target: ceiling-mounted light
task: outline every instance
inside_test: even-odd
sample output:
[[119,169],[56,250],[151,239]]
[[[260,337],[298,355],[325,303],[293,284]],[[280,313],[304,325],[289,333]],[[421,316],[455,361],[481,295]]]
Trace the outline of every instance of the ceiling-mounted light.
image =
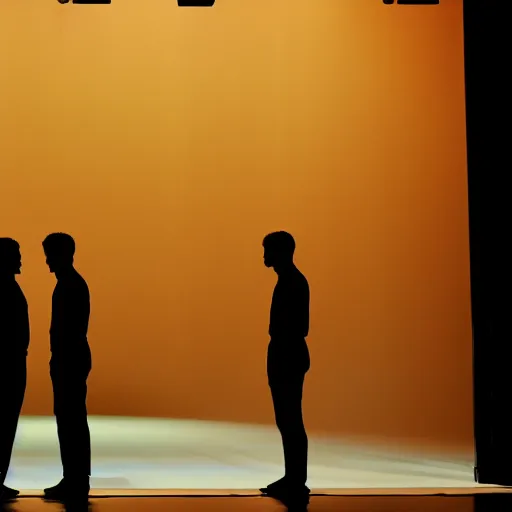
[[[400,5],[438,5],[440,4],[440,0],[397,0],[397,4]],[[383,3],[387,5],[391,5],[395,3],[395,0],[383,0]]]
[[177,0],[177,3],[179,7],[211,7],[215,4],[215,0]]
[[[111,4],[111,0],[72,0],[73,5],[74,4],[91,5],[98,5]],[[62,4],[66,4],[70,2],[70,0],[58,0],[58,2]]]

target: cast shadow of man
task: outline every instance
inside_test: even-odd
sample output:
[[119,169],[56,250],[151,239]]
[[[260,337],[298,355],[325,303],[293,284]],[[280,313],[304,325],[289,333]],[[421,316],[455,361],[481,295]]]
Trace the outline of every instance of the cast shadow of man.
[[79,500],[75,502],[71,502],[62,504],[61,509],[62,512],[95,512],[95,505],[91,501],[83,499],[85,500]]
[[512,495],[508,493],[501,493],[491,493],[475,494],[472,499],[473,501],[473,512],[501,511],[512,510]]
[[6,502],[0,502],[0,512],[18,512],[18,508],[16,508],[16,506],[14,502],[10,502],[8,501]]
[[[95,508],[94,504],[87,500],[81,500],[81,501],[65,503],[66,504],[60,504],[59,510],[63,512],[95,512]],[[13,501],[9,501],[0,503],[0,512],[22,512],[25,507],[21,507],[19,501]]]
[[[59,508],[59,512],[95,512],[96,507],[94,503],[87,499],[83,498],[80,498],[75,500],[69,500],[62,502],[58,502]],[[45,502],[50,503],[55,503],[49,500],[45,500]],[[12,510],[8,512],[16,512],[16,510]]]
[[293,497],[289,498],[282,498],[277,500],[286,508],[288,512],[305,512],[308,510],[309,502],[310,501],[309,496],[305,497],[301,494],[297,493],[297,495]]

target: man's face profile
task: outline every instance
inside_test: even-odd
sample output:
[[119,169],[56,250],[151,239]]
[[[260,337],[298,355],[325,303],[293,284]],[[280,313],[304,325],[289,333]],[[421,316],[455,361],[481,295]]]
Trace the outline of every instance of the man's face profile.
[[13,248],[5,252],[7,253],[1,258],[0,263],[2,273],[11,274],[9,275],[17,274],[21,274],[21,265],[22,267],[21,258],[21,253],[19,248]]
[[46,263],[48,265],[50,273],[54,273],[56,269],[56,264],[54,255],[45,251]]
[[274,266],[275,262],[275,256],[273,251],[267,247],[264,247],[264,262],[265,266],[269,268]]

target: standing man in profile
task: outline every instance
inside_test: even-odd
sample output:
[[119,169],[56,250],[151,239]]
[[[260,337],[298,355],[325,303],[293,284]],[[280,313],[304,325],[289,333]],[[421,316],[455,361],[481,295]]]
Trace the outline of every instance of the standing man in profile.
[[307,470],[308,440],[303,421],[302,408],[302,398],[305,375],[310,367],[310,359],[306,340],[309,330],[309,309],[310,295],[308,281],[295,265],[293,259],[295,248],[295,241],[291,234],[281,231],[268,234],[263,240],[264,256],[264,263],[268,268],[272,267],[278,276],[271,303],[269,332],[270,338],[267,357],[267,374],[274,407],[276,423],[282,437],[285,465],[285,474],[283,478],[261,489],[262,493],[287,503],[308,500],[310,490],[306,487]]
[[50,272],[55,274],[57,281],[52,298],[52,312],[50,332],[50,344],[51,350],[50,369],[54,398],[54,413],[56,418],[63,471],[63,479],[55,486],[44,490],[45,499],[64,501],[87,498],[90,489],[91,459],[90,434],[88,425],[86,401],[87,391],[87,379],[92,367],[91,353],[87,337],[90,309],[90,299],[89,290],[86,282],[74,267],[75,241],[70,235],[62,233],[53,233],[46,237],[42,244]]
[[21,256],[19,243],[10,238],[0,238],[0,394],[1,398],[0,405],[0,502],[8,501],[16,498],[20,491],[5,486],[4,482],[9,468],[19,417],[23,403],[26,386],[27,374],[26,360],[30,338],[28,307],[24,294],[16,280],[15,275],[21,273]]

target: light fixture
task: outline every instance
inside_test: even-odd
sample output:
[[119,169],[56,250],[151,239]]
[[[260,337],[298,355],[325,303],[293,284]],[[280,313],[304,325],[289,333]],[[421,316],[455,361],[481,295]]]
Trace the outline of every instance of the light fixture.
[[211,7],[215,4],[215,0],[177,0],[177,3],[179,7]]
[[[74,4],[91,5],[96,5],[111,4],[111,0],[72,0],[73,5]],[[70,2],[70,0],[59,0],[57,1],[61,4],[66,4]]]

